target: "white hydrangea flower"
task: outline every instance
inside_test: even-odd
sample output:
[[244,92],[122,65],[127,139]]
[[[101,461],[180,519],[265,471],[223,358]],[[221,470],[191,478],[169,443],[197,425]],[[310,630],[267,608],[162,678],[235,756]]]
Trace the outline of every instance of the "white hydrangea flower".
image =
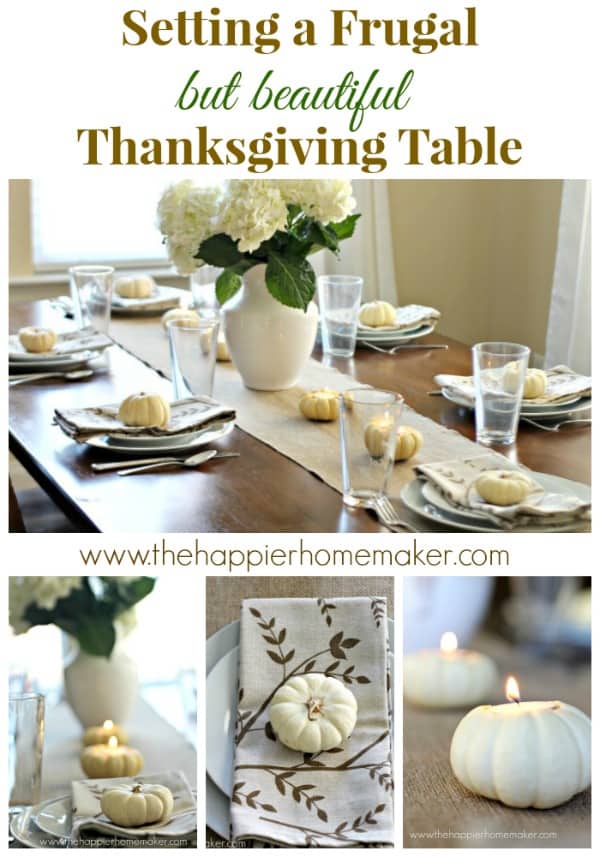
[[356,209],[356,201],[352,194],[352,183],[347,180],[336,179],[334,180],[286,180],[280,182],[282,195],[286,203],[295,204],[301,206],[305,213],[325,225],[342,221]]
[[215,223],[222,191],[220,187],[210,186],[196,186],[192,180],[185,180],[167,187],[160,200],[157,208],[158,228],[166,239],[166,244],[169,257],[181,275],[192,273],[202,261],[194,258],[200,244],[215,232]]
[[240,252],[254,252],[262,242],[271,238],[277,230],[285,230],[287,222],[287,205],[281,194],[279,182],[264,180],[230,180],[227,185],[218,222],[217,231],[222,231],[238,242]]
[[17,634],[25,632],[30,626],[24,618],[24,614],[28,606],[32,604],[44,609],[53,610],[58,600],[67,596],[75,589],[80,588],[82,584],[82,577],[18,577],[10,578],[9,589],[9,622]]

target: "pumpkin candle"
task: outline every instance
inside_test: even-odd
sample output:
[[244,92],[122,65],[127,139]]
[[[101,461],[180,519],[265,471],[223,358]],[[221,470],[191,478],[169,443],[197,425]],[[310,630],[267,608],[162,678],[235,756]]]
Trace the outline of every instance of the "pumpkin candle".
[[113,734],[106,744],[98,744],[85,747],[82,752],[80,760],[82,768],[87,776],[94,779],[104,778],[131,777],[137,775],[143,766],[143,758],[140,752],[136,749],[119,744],[117,736]]
[[83,738],[83,742],[84,746],[100,744],[107,744],[109,740],[112,736],[116,736],[119,744],[126,745],[129,739],[125,730],[111,720],[105,720],[102,726],[89,727],[85,732]]
[[511,675],[506,682],[506,695],[509,702],[495,706],[483,705],[471,710],[458,724],[451,743],[450,762],[455,776],[467,790],[512,807],[547,809],[564,803],[589,786],[591,781],[591,721],[581,710],[559,701],[521,701],[517,682]]
[[472,705],[486,698],[492,689],[497,678],[497,672],[494,662],[488,657],[478,652],[459,649],[456,635],[452,632],[445,632],[441,637],[439,650],[424,650],[406,655],[404,659],[403,675],[404,695],[407,700],[421,706],[435,708],[448,708]]

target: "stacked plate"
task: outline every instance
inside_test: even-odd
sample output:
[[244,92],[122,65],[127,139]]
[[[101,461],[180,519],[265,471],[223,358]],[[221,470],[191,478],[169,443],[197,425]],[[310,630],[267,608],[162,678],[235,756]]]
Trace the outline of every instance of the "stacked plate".
[[[576,394],[558,403],[552,402],[541,404],[528,404],[527,400],[523,400],[520,413],[522,417],[538,422],[552,422],[584,412],[591,408],[591,399]],[[473,401],[461,395],[455,389],[444,386],[441,390],[443,396],[449,401],[455,404],[472,410],[474,406]]]
[[357,343],[359,346],[366,343],[378,345],[385,348],[410,342],[415,339],[426,336],[434,331],[435,327],[434,323],[427,322],[418,324],[413,327],[398,330],[367,328],[359,326],[357,332]]
[[[403,488],[400,495],[404,505],[416,514],[445,528],[471,532],[494,533],[504,532],[506,528],[493,520],[483,512],[464,508],[458,508],[450,503],[434,485],[416,477]],[[587,502],[591,502],[591,489],[587,486],[556,476],[532,471],[531,477],[549,492],[574,495]],[[585,522],[576,521],[532,523],[511,527],[509,531],[521,533],[558,532],[575,531],[582,526],[586,526]]]
[[[72,811],[72,803],[70,795],[57,798],[52,798],[32,807],[28,807],[12,816],[10,820],[10,831],[13,837],[24,846],[36,848],[66,848],[71,847]],[[100,841],[105,841],[107,847],[113,846],[113,840],[109,837],[98,834],[93,839]],[[185,835],[192,835],[195,829],[195,824]],[[133,844],[139,840],[131,840]]]
[[[206,771],[206,823],[213,831],[226,840],[230,838],[230,796],[232,791],[234,756],[234,735],[237,711],[240,626],[238,619],[215,633],[206,643]],[[388,633],[391,653],[394,651],[394,621],[388,619]],[[390,661],[393,672],[393,653]]]
[[168,436],[140,435],[132,436],[118,433],[92,436],[82,441],[87,445],[112,452],[121,453],[134,456],[154,453],[160,455],[180,454],[185,455],[189,452],[204,445],[212,443],[230,433],[234,427],[234,419],[226,422],[215,423],[197,431]]
[[19,345],[17,336],[10,336],[9,341],[9,374],[25,374],[31,372],[66,372],[81,368],[86,365],[92,360],[99,357],[102,353],[111,343],[102,348],[84,349],[79,351],[62,354],[54,352],[36,353],[28,353]]

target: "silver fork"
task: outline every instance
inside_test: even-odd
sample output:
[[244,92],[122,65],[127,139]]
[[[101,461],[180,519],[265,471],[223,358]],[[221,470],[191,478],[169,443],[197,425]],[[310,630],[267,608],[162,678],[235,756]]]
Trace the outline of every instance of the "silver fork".
[[448,350],[448,344],[400,344],[388,349],[381,347],[369,342],[363,341],[361,344],[378,352],[384,354],[393,355],[402,350],[426,350],[437,349]]
[[592,419],[568,419],[552,425],[549,425],[537,422],[529,418],[521,417],[522,421],[532,426],[545,431],[554,432],[558,432],[562,426],[572,424],[591,425]]
[[396,509],[387,497],[381,496],[375,501],[374,508],[381,523],[388,528],[392,530],[400,529],[415,533],[419,531],[406,522],[399,518]]

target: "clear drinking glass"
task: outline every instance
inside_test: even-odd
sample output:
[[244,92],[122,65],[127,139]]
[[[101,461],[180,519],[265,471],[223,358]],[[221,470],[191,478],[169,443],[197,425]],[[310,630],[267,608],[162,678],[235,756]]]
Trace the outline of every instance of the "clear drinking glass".
[[203,265],[195,270],[190,276],[190,286],[194,304],[195,307],[210,309],[218,309],[219,304],[216,297],[215,287],[216,281],[223,269],[208,265]]
[[98,332],[108,334],[110,324],[112,292],[114,268],[109,266],[91,265],[82,265],[69,268],[71,295],[75,320],[78,328],[82,329],[91,326]]
[[370,507],[379,496],[386,493],[394,463],[395,441],[404,401],[401,396],[391,392],[368,388],[359,388],[348,391],[340,397],[341,420],[340,427],[343,490],[344,504],[354,507]]
[[9,694],[8,774],[9,802],[9,813],[14,813],[27,806],[31,806],[40,802],[43,747],[44,741],[44,715],[45,701],[43,695],[36,693]]
[[353,356],[356,344],[356,337],[363,282],[363,278],[358,276],[340,275],[324,275],[318,277],[318,291],[321,325],[321,333],[323,352],[338,357],[348,358]]
[[477,344],[472,348],[473,368],[475,391],[475,410],[476,438],[479,443],[486,445],[512,445],[516,439],[524,382],[529,360],[530,351],[528,347],[512,343],[500,342],[486,342]]
[[174,396],[177,400],[193,396],[212,396],[213,388],[220,317],[217,312],[206,310],[199,313],[200,317],[198,321],[174,320],[167,324],[168,331]]

